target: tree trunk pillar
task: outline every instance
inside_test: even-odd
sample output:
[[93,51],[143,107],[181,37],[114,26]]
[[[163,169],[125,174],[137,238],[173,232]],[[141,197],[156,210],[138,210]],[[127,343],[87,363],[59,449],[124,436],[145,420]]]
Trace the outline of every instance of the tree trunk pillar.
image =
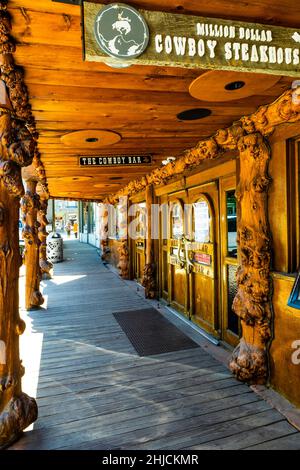
[[32,162],[32,147],[33,143],[29,136],[22,135],[25,140],[21,140],[15,125],[12,129],[12,122],[10,114],[0,109],[0,448],[4,448],[18,438],[21,432],[37,418],[37,408],[35,400],[22,393],[21,386],[21,378],[25,372],[19,357],[19,336],[24,332],[25,326],[19,315],[19,271],[22,261],[19,246],[19,233],[18,224],[19,218],[20,198],[24,193],[21,176],[21,166],[26,166]]
[[119,206],[115,209],[119,211],[118,226],[117,228],[119,237],[121,241],[121,245],[118,247],[119,259],[118,264],[119,274],[122,278],[126,280],[130,279],[130,263],[128,243],[128,198],[119,198]]
[[272,282],[270,274],[271,254],[271,236],[268,219],[268,209],[267,204],[268,190],[271,180],[268,174],[268,166],[270,158],[270,151],[269,146],[260,133],[254,133],[243,137],[239,140],[238,147],[240,154],[240,180],[236,192],[238,204],[238,234],[239,258],[240,266],[237,273],[238,291],[233,303],[234,312],[241,318],[243,336],[234,352],[229,366],[239,380],[258,384],[267,382],[269,370],[268,357],[268,348],[272,335]]
[[108,204],[104,203],[101,203],[100,208],[100,217],[101,221],[100,226],[100,235],[101,253],[101,257],[102,261],[107,261],[107,255],[109,251],[108,234],[108,219],[109,215]]
[[42,277],[45,279],[51,279],[51,271],[53,267],[52,263],[47,260],[47,238],[48,234],[46,230],[46,226],[48,225],[47,214],[48,203],[48,199],[40,197],[40,207],[37,215],[37,219],[39,224],[38,232],[38,236],[40,244],[39,249],[39,265],[41,272]]
[[152,206],[154,202],[153,185],[148,185],[146,188],[146,207],[147,221],[146,244],[146,262],[143,275],[142,284],[145,288],[145,297],[152,299],[156,298],[157,293],[156,276],[156,264],[154,260],[154,241],[152,238]]
[[37,214],[40,208],[40,199],[36,191],[37,182],[33,180],[28,180],[26,193],[22,200],[23,221],[24,221],[23,237],[25,241],[25,257],[26,275],[25,298],[25,305],[27,310],[38,308],[43,304],[44,300],[40,291],[41,272],[39,262],[39,254],[40,242],[38,234],[39,224],[37,220]]

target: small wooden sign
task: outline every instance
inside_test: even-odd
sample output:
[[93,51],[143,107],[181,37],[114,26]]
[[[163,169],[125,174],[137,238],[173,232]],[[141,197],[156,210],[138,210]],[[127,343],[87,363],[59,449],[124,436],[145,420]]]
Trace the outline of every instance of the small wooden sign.
[[212,264],[212,260],[210,255],[205,253],[195,253],[193,259],[193,261],[197,263],[202,264],[209,266]]
[[129,166],[148,165],[152,163],[152,155],[116,155],[112,156],[79,156],[79,165],[82,167],[86,167],[119,166]]
[[[133,64],[164,66],[256,72],[299,77],[300,71],[300,30],[289,28],[217,19],[212,19],[189,15],[174,14],[162,12],[139,10],[139,14],[145,21],[149,30],[149,43],[145,50],[136,39],[135,24],[128,11],[122,10],[122,4],[115,4],[115,11],[111,5],[110,13],[115,12],[110,18],[111,24],[105,26],[104,35],[99,25],[99,17],[101,20],[101,11],[108,6],[84,1],[83,5],[84,23],[84,42],[85,60],[105,62],[113,66],[120,67]],[[134,57],[135,50],[142,51],[141,55]],[[123,52],[127,43],[130,47],[126,53]],[[100,37],[102,48],[98,45]],[[144,37],[148,40],[146,32]]]

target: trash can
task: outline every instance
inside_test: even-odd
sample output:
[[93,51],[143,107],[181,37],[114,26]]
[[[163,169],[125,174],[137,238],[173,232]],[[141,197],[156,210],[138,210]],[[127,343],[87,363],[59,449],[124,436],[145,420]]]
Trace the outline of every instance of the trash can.
[[63,240],[60,234],[59,234],[55,232],[52,232],[48,235],[47,240],[47,259],[52,263],[58,263],[63,261]]

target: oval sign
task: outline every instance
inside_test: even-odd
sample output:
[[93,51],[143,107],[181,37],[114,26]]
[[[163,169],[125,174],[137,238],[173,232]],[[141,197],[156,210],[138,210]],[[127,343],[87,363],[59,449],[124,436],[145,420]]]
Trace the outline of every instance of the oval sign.
[[149,41],[149,29],[147,24],[143,17],[137,10],[130,6],[123,4],[111,4],[101,9],[96,18],[94,31],[97,42],[102,51],[112,57],[125,60],[135,58],[141,55],[147,48]]

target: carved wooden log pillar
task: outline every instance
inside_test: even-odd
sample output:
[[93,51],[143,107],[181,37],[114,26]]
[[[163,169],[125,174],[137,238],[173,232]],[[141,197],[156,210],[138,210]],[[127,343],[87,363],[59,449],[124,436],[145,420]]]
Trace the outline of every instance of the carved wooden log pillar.
[[118,222],[119,226],[117,228],[119,232],[119,236],[121,240],[121,244],[118,248],[119,258],[118,267],[120,276],[124,279],[130,279],[129,259],[128,238],[127,223],[128,225],[128,201],[126,197],[119,200],[119,206],[117,209],[119,212],[119,218]]
[[28,180],[26,193],[22,200],[23,221],[24,221],[23,237],[25,241],[25,255],[26,275],[25,298],[25,305],[27,310],[37,308],[43,304],[44,300],[40,291],[41,272],[39,262],[39,254],[40,242],[38,234],[39,224],[37,220],[37,214],[40,208],[40,199],[36,191],[37,182],[33,180]]
[[47,238],[48,234],[46,230],[46,227],[48,224],[47,216],[48,200],[47,198],[40,197],[40,206],[38,211],[37,218],[39,225],[38,232],[38,236],[40,244],[39,249],[39,265],[41,272],[42,277],[46,279],[51,279],[51,271],[53,267],[52,263],[47,260]]
[[21,378],[25,371],[19,357],[19,336],[24,332],[25,324],[19,317],[19,291],[18,287],[19,271],[22,261],[19,248],[19,234],[18,229],[20,198],[24,192],[21,176],[21,166],[26,166],[31,163],[34,143],[29,136],[22,135],[18,129],[16,120],[12,121],[10,114],[0,109],[0,448],[7,446],[17,438],[23,430],[37,418],[37,408],[35,400],[22,393],[21,386]]
[[156,264],[154,260],[154,241],[152,237],[152,205],[154,201],[153,185],[148,185],[146,188],[146,206],[147,222],[146,245],[146,262],[143,275],[142,284],[145,288],[145,297],[151,299],[155,298],[157,293],[156,278]]
[[238,238],[240,266],[237,273],[238,291],[233,304],[234,311],[241,319],[243,335],[239,345],[234,352],[229,367],[239,380],[251,383],[265,383],[268,377],[268,347],[272,334],[272,283],[270,275],[271,249],[271,237],[268,220],[267,194],[271,179],[268,175],[268,165],[270,158],[270,148],[260,133],[254,133],[242,137],[237,144],[240,154],[240,180],[236,192],[239,208]]
[[106,258],[109,251],[108,236],[108,218],[109,214],[108,209],[108,204],[106,204],[102,203],[100,207],[101,212],[100,214],[101,220],[100,229],[101,251],[101,259],[106,262]]

